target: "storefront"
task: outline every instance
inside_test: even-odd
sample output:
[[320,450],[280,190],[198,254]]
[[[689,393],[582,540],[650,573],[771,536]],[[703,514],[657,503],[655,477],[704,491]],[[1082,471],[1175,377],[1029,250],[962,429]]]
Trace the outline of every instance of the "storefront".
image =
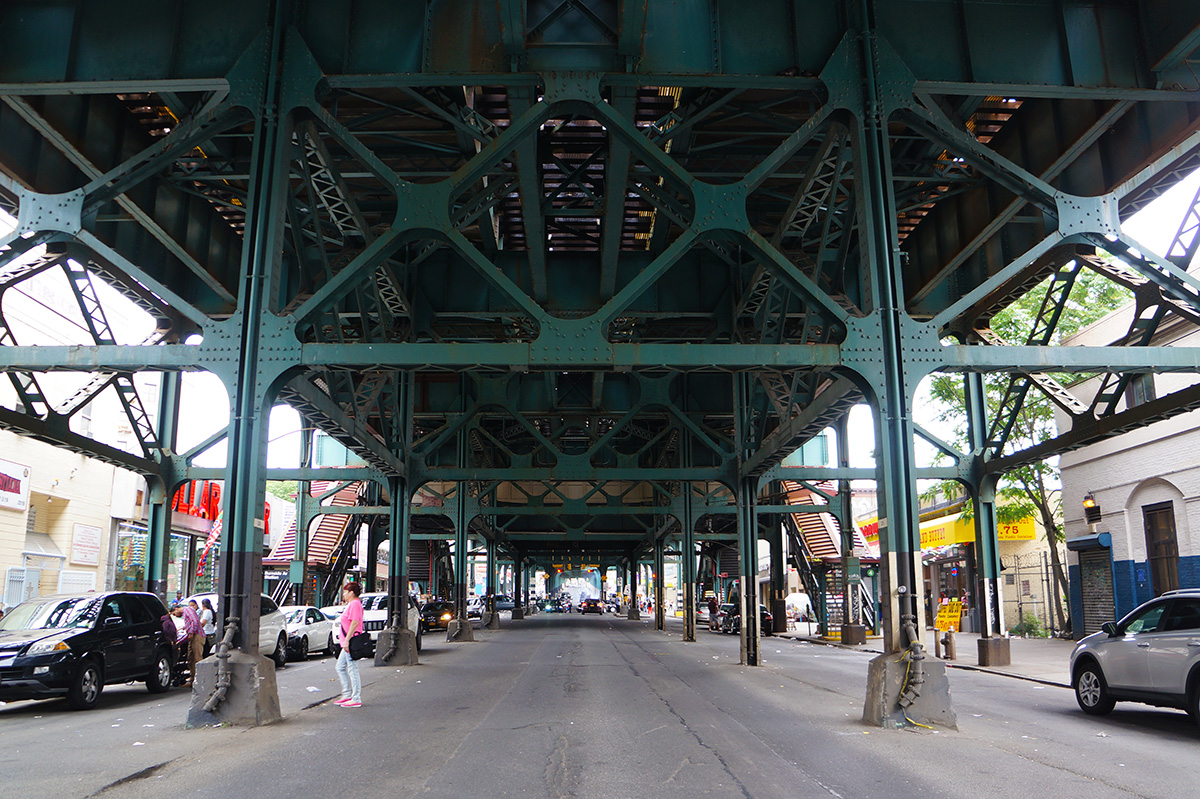
[[[926,602],[927,624],[931,624],[937,612],[937,605],[956,599],[962,603],[964,616],[961,631],[978,630],[978,624],[975,591],[976,579],[975,562],[975,520],[959,512],[922,521],[920,525],[920,533]],[[1037,536],[1036,526],[1033,518],[1026,518],[1017,523],[997,524],[997,543],[1035,540]],[[878,547],[878,521],[873,518],[858,523],[870,546]]]
[[[200,531],[177,530],[172,532],[168,550],[167,577],[167,599],[210,590],[215,582],[215,565],[217,560],[215,551],[210,551],[200,566],[195,566],[204,549],[205,537]],[[146,579],[148,568],[148,530],[145,525],[135,522],[123,522],[118,526],[114,586],[116,590],[146,591]]]

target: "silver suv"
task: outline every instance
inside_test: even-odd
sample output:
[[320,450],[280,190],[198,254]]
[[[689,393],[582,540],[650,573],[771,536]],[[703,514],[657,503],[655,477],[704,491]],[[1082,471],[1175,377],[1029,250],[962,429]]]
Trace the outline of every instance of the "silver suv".
[[1169,592],[1140,606],[1120,621],[1104,623],[1100,631],[1081,639],[1071,656],[1072,681],[1079,706],[1086,713],[1100,715],[1110,713],[1117,701],[1133,701],[1159,706],[1184,709],[1200,722],[1200,589],[1187,589]]

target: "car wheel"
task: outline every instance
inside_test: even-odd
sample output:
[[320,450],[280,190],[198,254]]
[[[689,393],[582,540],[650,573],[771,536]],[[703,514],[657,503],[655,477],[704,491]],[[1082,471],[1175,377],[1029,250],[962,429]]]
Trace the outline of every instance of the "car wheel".
[[159,651],[156,655],[151,669],[147,676],[146,683],[148,691],[153,694],[165,692],[170,688],[173,677],[173,666],[171,653],[165,649]]
[[276,668],[281,668],[287,663],[287,643],[285,635],[281,634],[277,642],[276,649],[272,658],[275,664]]
[[82,662],[70,687],[67,696],[68,703],[71,708],[77,710],[85,710],[92,709],[97,703],[103,687],[103,674],[100,666],[95,660],[89,659]]
[[335,645],[332,633],[330,633],[327,640],[327,645],[325,649],[326,654],[334,657],[337,653],[335,650]]
[[1104,715],[1110,713],[1115,705],[1115,701],[1110,694],[1106,682],[1098,665],[1094,663],[1087,663],[1079,669],[1075,677],[1074,687],[1078,704],[1084,712],[1093,715]]
[[298,660],[303,661],[307,659],[309,655],[309,640],[307,636],[303,636],[300,645],[298,652]]

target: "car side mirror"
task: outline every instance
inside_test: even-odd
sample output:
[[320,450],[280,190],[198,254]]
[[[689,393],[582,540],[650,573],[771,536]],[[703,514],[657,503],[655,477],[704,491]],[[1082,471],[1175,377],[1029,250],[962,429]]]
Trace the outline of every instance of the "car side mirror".
[[1106,622],[1101,625],[1101,630],[1111,637],[1117,637],[1121,635],[1119,628],[1115,622]]

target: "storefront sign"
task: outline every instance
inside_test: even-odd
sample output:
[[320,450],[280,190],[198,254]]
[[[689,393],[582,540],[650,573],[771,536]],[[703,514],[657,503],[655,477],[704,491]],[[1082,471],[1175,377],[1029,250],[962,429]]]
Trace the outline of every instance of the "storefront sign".
[[27,511],[30,479],[30,467],[5,460],[0,460],[0,507],[23,511]]
[[[964,519],[961,513],[928,520],[920,524],[921,548],[926,549],[942,547],[958,544],[970,544],[975,542],[975,525],[973,519]],[[1036,540],[1036,527],[1032,517],[1013,523],[997,524],[997,540],[1002,541]],[[878,546],[878,520],[872,519],[859,524],[859,528],[869,544]]]
[[100,527],[76,523],[74,527],[70,557],[70,561],[75,564],[97,566],[99,561],[102,532]]

